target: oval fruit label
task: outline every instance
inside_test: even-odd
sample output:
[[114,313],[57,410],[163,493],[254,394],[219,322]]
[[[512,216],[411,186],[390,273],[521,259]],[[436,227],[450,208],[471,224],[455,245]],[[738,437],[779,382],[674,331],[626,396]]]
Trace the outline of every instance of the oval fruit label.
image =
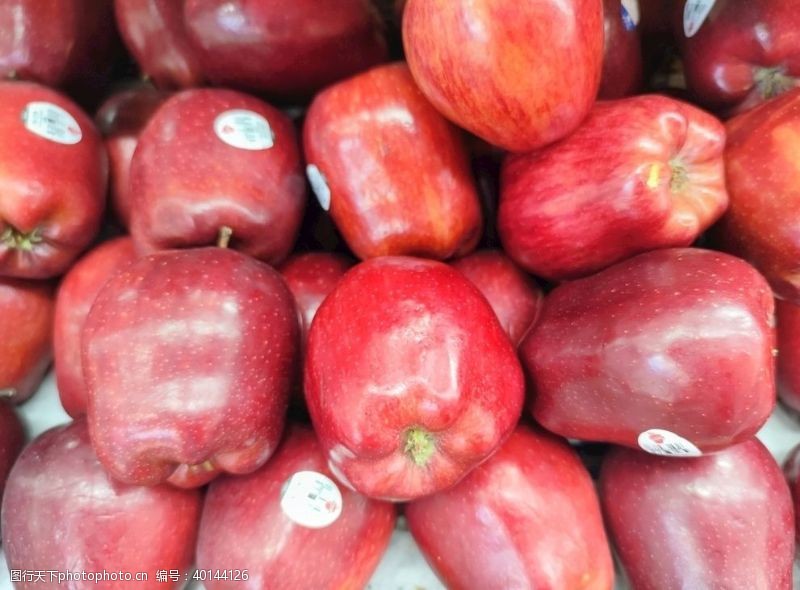
[[214,122],[214,130],[219,139],[231,146],[241,149],[254,151],[268,149],[274,146],[274,134],[267,120],[261,115],[252,111],[241,109],[235,109],[226,111],[218,115]]
[[292,475],[284,485],[281,494],[280,506],[285,515],[294,522],[308,528],[324,528],[335,522],[341,514],[343,506],[343,500],[340,490],[332,480],[323,474],[313,471],[301,471]]
[[27,104],[22,113],[21,118],[26,129],[34,134],[59,144],[74,145],[82,140],[82,132],[80,126],[72,115],[62,108],[52,103],[41,101],[35,101]]
[[640,20],[640,12],[638,0],[621,0],[621,11],[623,23],[627,31],[628,30],[633,30],[638,24]]
[[685,37],[690,38],[695,35],[705,21],[715,4],[716,0],[688,0],[684,6],[683,21],[683,26]]
[[645,451],[654,455],[680,457],[698,457],[702,455],[701,450],[688,440],[672,432],[661,429],[650,429],[641,433],[638,437],[638,444]]
[[324,211],[328,211],[330,207],[331,197],[331,193],[326,179],[317,166],[313,164],[309,164],[306,168],[306,172],[309,182],[316,197],[320,205]]

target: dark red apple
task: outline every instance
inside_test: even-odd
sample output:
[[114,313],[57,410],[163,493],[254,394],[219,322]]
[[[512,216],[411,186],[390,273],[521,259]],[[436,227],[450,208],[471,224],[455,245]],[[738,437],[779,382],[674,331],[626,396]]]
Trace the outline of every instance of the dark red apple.
[[138,142],[138,136],[153,113],[168,95],[147,84],[142,84],[113,94],[101,106],[95,116],[98,127],[104,138],[110,166],[110,204],[117,218],[126,228],[130,226],[131,202],[129,187],[129,176],[131,159]]
[[776,300],[776,307],[778,353],[777,372],[778,392],[781,400],[796,412],[800,412],[800,306],[781,300]]
[[140,259],[113,275],[100,291],[88,315],[82,333],[82,361],[88,388],[88,414],[93,444],[102,463],[114,477],[126,483],[150,485],[165,481],[184,487],[204,485],[220,472],[249,473],[261,466],[275,450],[283,428],[299,333],[296,309],[290,292],[277,272],[261,262],[221,247],[157,253]]
[[321,88],[386,60],[387,51],[379,15],[370,0],[272,0],[268,2],[227,2],[223,0],[185,0],[184,15],[186,28],[208,78],[215,84],[253,90],[275,96],[294,99],[308,97]]
[[395,507],[389,503],[372,500],[338,485],[334,480],[321,447],[311,429],[295,426],[290,429],[286,438],[273,457],[264,467],[246,476],[219,478],[210,485],[203,511],[197,550],[197,567],[202,570],[248,570],[247,581],[210,579],[203,583],[207,590],[279,588],[290,589],[317,588],[365,588],[389,542],[395,523]]
[[624,449],[613,451],[603,464],[600,482],[601,499],[608,529],[633,589],[644,590],[719,588],[765,590],[791,590],[794,552],[794,518],[790,494],[779,467],[766,448],[758,440],[752,439],[718,453],[703,457],[677,460]]
[[479,240],[482,226],[480,202],[470,170],[468,157],[460,134],[428,101],[418,89],[405,64],[396,63],[376,68],[329,88],[317,96],[307,114],[304,129],[304,147],[309,178],[322,208],[329,211],[343,237],[356,255],[363,259],[385,255],[408,255],[444,259],[471,251]]
[[555,433],[581,440],[611,442],[665,455],[693,455],[715,451],[752,437],[767,419],[775,405],[773,301],[768,283],[744,261],[722,253],[697,249],[667,249],[642,254],[588,278],[560,285],[548,295],[540,318],[519,349],[535,390],[532,412],[538,422]]
[[305,207],[306,194],[295,130],[288,117],[268,104],[242,93],[220,89],[200,89],[180,92],[169,99],[155,112],[141,133],[131,165],[131,233],[139,252],[213,245],[223,230],[232,232],[230,247],[273,264],[285,259],[294,244]]
[[518,420],[523,402],[524,380],[514,349],[485,298],[460,272],[440,262],[406,257],[381,257],[362,263],[349,271],[319,308],[309,335],[305,371],[305,395],[311,418],[333,472],[343,484],[371,497],[401,501],[413,499],[450,487],[486,458],[507,438]]
[[54,313],[54,296],[52,287],[48,283],[33,282],[0,278],[0,398],[5,398],[13,403],[20,403],[28,399],[38,388],[52,360],[53,317]]
[[539,315],[543,302],[543,293],[534,280],[517,267],[513,262],[500,251],[492,250],[483,250],[453,261],[452,265],[468,278],[481,292],[486,298],[513,344],[517,346]]
[[127,47],[138,63],[144,75],[153,81],[158,87],[167,89],[186,88],[201,85],[205,79],[195,50],[190,44],[183,17],[183,2],[172,0],[114,0],[116,21],[123,40]]
[[[26,576],[14,586],[20,590],[75,588],[100,588],[114,590],[125,588],[160,589],[182,587],[192,561],[202,503],[200,491],[179,490],[167,485],[149,487],[129,486],[113,480],[99,464],[91,446],[86,421],[82,420],[49,430],[40,436],[24,450],[9,476],[2,505],[2,525],[3,545],[10,570],[43,571],[44,579],[38,582],[35,576]],[[125,581],[103,578],[68,581],[63,577],[69,574],[81,576],[82,572],[102,576],[104,572],[116,576],[146,572],[148,581]],[[157,579],[156,570],[180,570],[180,582],[165,583]]]
[[129,237],[120,237],[98,246],[83,257],[68,273],[60,284],[56,300],[53,337],[55,368],[58,391],[62,406],[70,416],[77,417],[86,413],[87,405],[87,388],[81,364],[81,331],[91,307],[101,288],[115,272],[131,263],[135,258],[133,243]]
[[5,484],[12,467],[16,459],[23,447],[25,440],[25,434],[21,423],[13,408],[4,401],[0,401],[0,501],[2,500]]
[[642,85],[642,65],[641,43],[637,25],[639,17],[638,0],[626,0],[622,3],[618,0],[604,0],[604,52],[602,73],[598,98],[603,99],[616,99],[635,94]]
[[675,4],[673,0],[638,0],[638,6],[640,14],[640,28],[642,32],[643,39],[648,39],[652,37],[663,35],[671,36],[672,30],[672,21],[673,9]]
[[681,52],[687,86],[698,102],[714,109],[741,112],[797,86],[800,82],[800,16],[794,3],[783,0],[721,0],[711,1],[686,0],[675,3],[675,33]]
[[410,68],[421,89],[438,109],[455,123],[488,141],[510,151],[529,151],[557,140],[574,131],[589,112],[598,91],[603,59],[603,0],[534,0],[522,3],[515,0],[475,0],[468,2],[455,2],[451,0],[408,0],[403,17],[403,41]]
[[0,275],[24,278],[49,278],[63,273],[77,256],[90,244],[99,228],[104,207],[107,178],[107,159],[100,137],[89,118],[73,103],[58,92],[37,84],[22,82],[0,82],[0,133],[5,139],[0,145],[0,227]]
[[553,281],[585,276],[644,251],[667,247],[687,246],[723,214],[728,204],[723,157],[726,133],[722,124],[710,115],[686,103],[654,94],[598,103],[584,124],[565,140],[537,152],[509,156],[504,163],[501,180],[501,198],[498,221],[501,239],[508,255],[528,271]]
[[770,282],[777,295],[800,306],[800,232],[797,227],[797,213],[800,208],[800,170],[797,155],[800,144],[800,88],[779,97],[733,119],[727,124],[728,138],[725,154],[727,188],[730,196],[730,207],[719,225],[719,237],[724,248],[754,264]]
[[577,454],[567,443],[551,435],[520,426],[493,456],[475,469],[453,488],[412,502],[404,509],[411,533],[431,566],[449,589],[500,588],[535,588],[609,590],[613,588],[614,569],[597,496],[590,476]]

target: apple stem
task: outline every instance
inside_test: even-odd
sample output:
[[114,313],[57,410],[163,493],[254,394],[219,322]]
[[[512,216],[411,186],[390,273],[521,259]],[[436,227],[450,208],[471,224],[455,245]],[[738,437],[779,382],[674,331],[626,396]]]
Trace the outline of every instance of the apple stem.
[[219,230],[217,242],[217,246],[221,248],[228,248],[233,234],[233,230],[227,226],[222,226]]
[[413,427],[407,431],[403,448],[404,451],[418,467],[425,467],[436,449],[435,437],[429,432],[419,427]]

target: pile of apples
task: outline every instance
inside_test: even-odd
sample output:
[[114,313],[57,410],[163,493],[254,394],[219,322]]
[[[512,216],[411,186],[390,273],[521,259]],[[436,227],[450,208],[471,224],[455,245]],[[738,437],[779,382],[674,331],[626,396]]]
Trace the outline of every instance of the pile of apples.
[[[350,589],[366,587],[401,516],[431,566],[449,589],[611,590],[616,582],[612,546],[631,589],[791,589],[800,452],[782,469],[755,436],[775,408],[777,391],[786,407],[800,411],[800,88],[800,14],[789,0],[255,0],[0,0],[0,274],[0,475],[2,547],[12,571],[149,571],[148,582],[72,581],[69,588],[165,588],[198,578],[209,589]],[[14,406],[33,396],[53,361],[61,404],[74,420],[27,443]],[[62,587],[23,578],[18,588]]]

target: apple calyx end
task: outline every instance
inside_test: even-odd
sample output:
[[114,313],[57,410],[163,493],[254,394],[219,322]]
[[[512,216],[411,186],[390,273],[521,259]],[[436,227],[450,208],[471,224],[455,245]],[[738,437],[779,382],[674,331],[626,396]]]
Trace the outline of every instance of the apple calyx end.
[[222,226],[219,230],[217,241],[216,243],[217,247],[225,249],[229,247],[231,239],[233,235],[233,229],[227,226]]
[[412,427],[406,432],[403,447],[404,452],[414,463],[417,467],[425,467],[436,449],[436,442],[434,436],[426,430],[419,427]]
[[7,247],[16,250],[28,252],[32,251],[36,245],[40,244],[43,240],[40,229],[36,228],[30,232],[22,232],[8,225],[0,236],[0,241]]
[[796,78],[786,74],[785,69],[780,66],[776,67],[765,67],[757,68],[755,75],[755,80],[756,86],[761,97],[766,100],[773,98],[795,87],[798,83]]
[[671,193],[680,192],[688,185],[688,173],[685,165],[679,160],[676,158],[669,162],[671,173],[669,184]]

